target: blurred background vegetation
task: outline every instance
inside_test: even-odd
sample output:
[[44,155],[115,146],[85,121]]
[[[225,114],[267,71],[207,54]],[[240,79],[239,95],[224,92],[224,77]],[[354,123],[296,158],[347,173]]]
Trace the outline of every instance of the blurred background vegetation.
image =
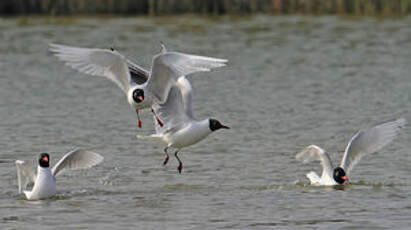
[[21,15],[63,15],[86,14],[111,14],[134,15],[155,15],[178,14],[190,13],[219,15],[224,14],[249,14],[254,13],[277,14],[340,14],[359,15],[382,16],[400,16],[409,14],[411,11],[411,0],[0,0],[0,15],[6,16]]

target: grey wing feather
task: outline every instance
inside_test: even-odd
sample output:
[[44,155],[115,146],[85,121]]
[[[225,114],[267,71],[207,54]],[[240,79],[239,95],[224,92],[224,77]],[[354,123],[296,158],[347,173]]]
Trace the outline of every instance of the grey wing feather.
[[400,131],[405,125],[407,121],[403,118],[401,118],[396,120],[387,122],[380,124],[368,129],[361,130],[357,134],[353,136],[346,148],[340,167],[344,168],[347,174],[351,171],[356,164],[364,155],[373,153],[381,149],[393,141]]
[[154,104],[153,107],[154,111],[163,123],[163,127],[160,127],[154,118],[156,133],[159,134],[172,131],[172,130],[177,129],[189,119],[189,118],[185,112],[184,107],[182,95],[180,90],[178,86],[174,85],[170,90],[169,94],[165,103],[161,104]]
[[22,193],[26,188],[28,184],[33,183],[34,183],[36,179],[36,175],[34,171],[27,163],[27,162],[19,160],[16,160],[15,162],[17,170],[18,188],[19,193]]
[[150,72],[146,70],[142,67],[136,64],[129,60],[127,60],[127,62],[129,69],[132,83],[133,82],[139,85],[146,83],[150,75]]
[[184,108],[185,115],[192,119],[194,119],[193,108],[192,109],[193,93],[192,87],[191,85],[187,78],[184,76],[183,76],[178,79],[176,84],[180,91],[182,99],[182,103]]
[[92,49],[75,47],[55,44],[50,44],[50,51],[54,53],[59,59],[63,61],[69,66],[83,73],[92,75],[105,77],[116,83],[126,94],[132,83],[131,79],[130,72],[128,66],[128,60],[115,50],[101,49]]
[[175,83],[179,77],[188,75],[192,73],[198,72],[209,71],[214,68],[221,67],[226,65],[227,60],[200,56],[181,53],[175,52],[163,52],[153,57],[151,75],[148,81],[147,86],[154,96],[158,103],[165,103],[168,95],[171,88]]
[[330,175],[332,175],[333,168],[331,160],[327,152],[323,149],[315,145],[310,145],[302,150],[301,152],[296,155],[296,159],[303,161],[303,163],[305,163],[316,160],[321,162],[321,164],[323,167],[323,173],[325,172]]
[[94,166],[102,162],[104,158],[99,154],[89,151],[80,149],[76,149],[64,155],[59,161],[52,169],[52,173],[55,177],[56,176],[66,170],[72,170],[89,168]]
[[166,102],[162,104],[154,104],[153,107],[156,113],[163,122],[165,126],[160,127],[157,121],[155,116],[153,115],[156,132],[157,134],[162,133],[166,131],[172,132],[174,129],[178,129],[186,121],[190,119],[194,119],[192,108],[192,102],[193,94],[191,84],[185,76],[181,76],[176,83],[171,89],[167,98]]

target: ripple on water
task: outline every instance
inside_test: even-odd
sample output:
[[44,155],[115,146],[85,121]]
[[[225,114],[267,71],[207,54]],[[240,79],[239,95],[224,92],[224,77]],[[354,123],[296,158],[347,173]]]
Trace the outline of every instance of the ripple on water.
[[[347,140],[360,128],[399,116],[411,119],[409,112],[411,86],[410,69],[411,51],[409,47],[411,35],[411,17],[393,20],[345,20],[339,17],[260,16],[250,17],[200,17],[180,15],[169,17],[87,18],[82,17],[1,19],[0,44],[0,145],[3,152],[0,158],[0,200],[2,229],[40,229],[46,226],[62,226],[73,229],[167,229],[362,229],[370,228],[409,229],[411,181],[408,177],[409,169],[410,129],[406,129],[389,147],[370,157],[364,157],[355,171],[357,180],[347,185],[334,187],[310,186],[303,175],[314,167],[310,164],[304,165],[295,160],[295,153],[309,144],[322,144],[330,153],[332,159],[340,159]],[[182,151],[186,168],[180,176],[176,171],[176,161],[165,167],[161,165],[164,156],[160,145],[135,140],[136,133],[147,135],[153,133],[151,112],[141,112],[143,121],[147,121],[141,130],[136,128],[135,112],[130,109],[118,87],[104,78],[85,76],[65,66],[49,53],[47,44],[52,42],[78,46],[103,48],[114,47],[127,57],[145,67],[149,67],[152,55],[159,52],[159,41],[163,41],[170,50],[230,59],[228,66],[211,73],[199,73],[189,77],[194,89],[194,109],[197,118],[215,117],[232,127],[231,131],[213,133],[205,141]],[[31,202],[18,195],[14,159],[34,159],[42,151],[61,153],[74,147],[88,148],[105,156],[105,162],[86,173],[66,174],[58,184],[59,193],[53,199]]]

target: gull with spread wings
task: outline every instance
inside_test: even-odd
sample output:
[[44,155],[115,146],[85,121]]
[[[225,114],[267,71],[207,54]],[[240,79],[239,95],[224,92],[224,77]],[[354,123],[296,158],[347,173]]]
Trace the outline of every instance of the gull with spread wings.
[[212,119],[196,120],[193,114],[192,107],[192,99],[193,95],[191,85],[187,79],[183,76],[178,79],[176,85],[172,87],[166,102],[162,104],[157,104],[153,106],[156,113],[164,123],[163,127],[159,126],[155,121],[155,127],[156,133],[148,136],[143,136],[137,135],[137,139],[142,139],[156,141],[165,146],[164,150],[166,157],[163,164],[167,164],[169,158],[167,150],[171,147],[177,149],[174,154],[179,163],[178,170],[181,173],[183,166],[181,161],[177,155],[182,148],[192,145],[206,138],[211,132],[221,129],[229,129],[229,127],[221,124],[218,120]]
[[338,167],[334,168],[327,152],[323,149],[315,145],[311,145],[305,148],[303,151],[296,155],[297,159],[301,160],[305,163],[314,160],[320,161],[323,167],[322,176],[320,177],[313,171],[307,174],[307,177],[313,185],[335,185],[342,184],[348,181],[348,176],[354,167],[364,155],[370,154],[380,150],[394,140],[406,123],[405,119],[401,118],[399,119],[383,123],[370,128],[361,130],[352,137],[345,150],[341,163]]
[[227,60],[214,58],[167,51],[163,43],[161,52],[153,57],[150,71],[146,70],[138,65],[127,59],[117,51],[113,49],[82,48],[55,44],[50,44],[50,51],[67,65],[81,72],[86,74],[105,77],[117,84],[126,95],[128,104],[137,112],[138,126],[141,127],[141,121],[139,115],[139,110],[151,108],[152,111],[159,125],[163,127],[163,123],[158,117],[152,107],[156,103],[161,104],[166,102],[170,89],[179,77],[198,72],[210,71],[212,69],[224,66]]
[[[50,159],[49,154],[45,153],[40,154],[38,161],[37,174],[32,169],[27,162],[20,160],[16,160],[18,184],[19,193],[24,193],[28,200],[35,200],[48,198],[54,196],[56,193],[56,184],[55,177],[62,173],[63,171],[89,168],[102,162],[104,158],[99,154],[89,151],[78,149],[76,149],[64,155],[56,165],[50,170]],[[25,190],[30,183],[35,183],[31,191]]]

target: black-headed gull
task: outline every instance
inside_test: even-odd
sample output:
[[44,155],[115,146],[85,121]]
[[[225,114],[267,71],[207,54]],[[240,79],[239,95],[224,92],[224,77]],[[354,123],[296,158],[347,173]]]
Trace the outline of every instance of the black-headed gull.
[[[50,51],[55,53],[58,58],[63,61],[69,66],[83,73],[98,76],[106,77],[118,85],[126,95],[128,103],[137,112],[138,127],[141,127],[141,121],[139,115],[139,110],[151,108],[154,103],[164,103],[169,93],[170,89],[175,83],[178,77],[188,75],[192,73],[199,72],[209,71],[214,68],[225,66],[227,60],[167,51],[163,44],[161,46],[161,52],[153,57],[151,71],[148,71],[138,65],[127,59],[117,51],[113,49],[95,49],[83,48],[54,44],[50,44]],[[158,119],[153,109],[151,109],[161,127],[163,122]]]
[[[24,193],[28,200],[35,200],[48,198],[56,194],[56,186],[55,177],[65,170],[72,170],[89,168],[98,164],[101,163],[104,158],[100,155],[96,153],[80,149],[76,149],[64,155],[56,165],[50,170],[50,159],[49,154],[45,153],[40,154],[38,161],[37,175],[29,165],[24,161],[16,160],[17,173],[19,193]],[[25,190],[28,184],[35,183],[31,191]]]
[[164,123],[163,127],[160,126],[155,122],[156,133],[148,136],[143,136],[137,135],[138,139],[157,141],[166,146],[164,150],[166,157],[163,164],[167,164],[169,158],[167,150],[170,147],[178,149],[174,154],[179,163],[178,170],[180,174],[183,166],[182,163],[177,154],[183,148],[194,144],[202,140],[214,131],[221,129],[229,129],[229,127],[223,125],[218,121],[214,119],[195,120],[192,109],[192,87],[188,80],[184,76],[177,79],[176,85],[171,88],[167,101],[163,104],[157,104],[153,106],[156,113]]
[[352,137],[345,150],[341,163],[339,167],[334,168],[327,152],[323,149],[315,145],[311,145],[307,147],[302,151],[296,155],[296,158],[301,160],[305,163],[313,160],[317,160],[321,162],[323,169],[321,177],[320,177],[313,171],[306,175],[313,185],[333,185],[342,184],[348,180],[348,176],[354,167],[364,155],[370,154],[380,150],[394,140],[406,123],[405,119],[401,118],[399,119],[383,123],[370,128],[361,130]]

